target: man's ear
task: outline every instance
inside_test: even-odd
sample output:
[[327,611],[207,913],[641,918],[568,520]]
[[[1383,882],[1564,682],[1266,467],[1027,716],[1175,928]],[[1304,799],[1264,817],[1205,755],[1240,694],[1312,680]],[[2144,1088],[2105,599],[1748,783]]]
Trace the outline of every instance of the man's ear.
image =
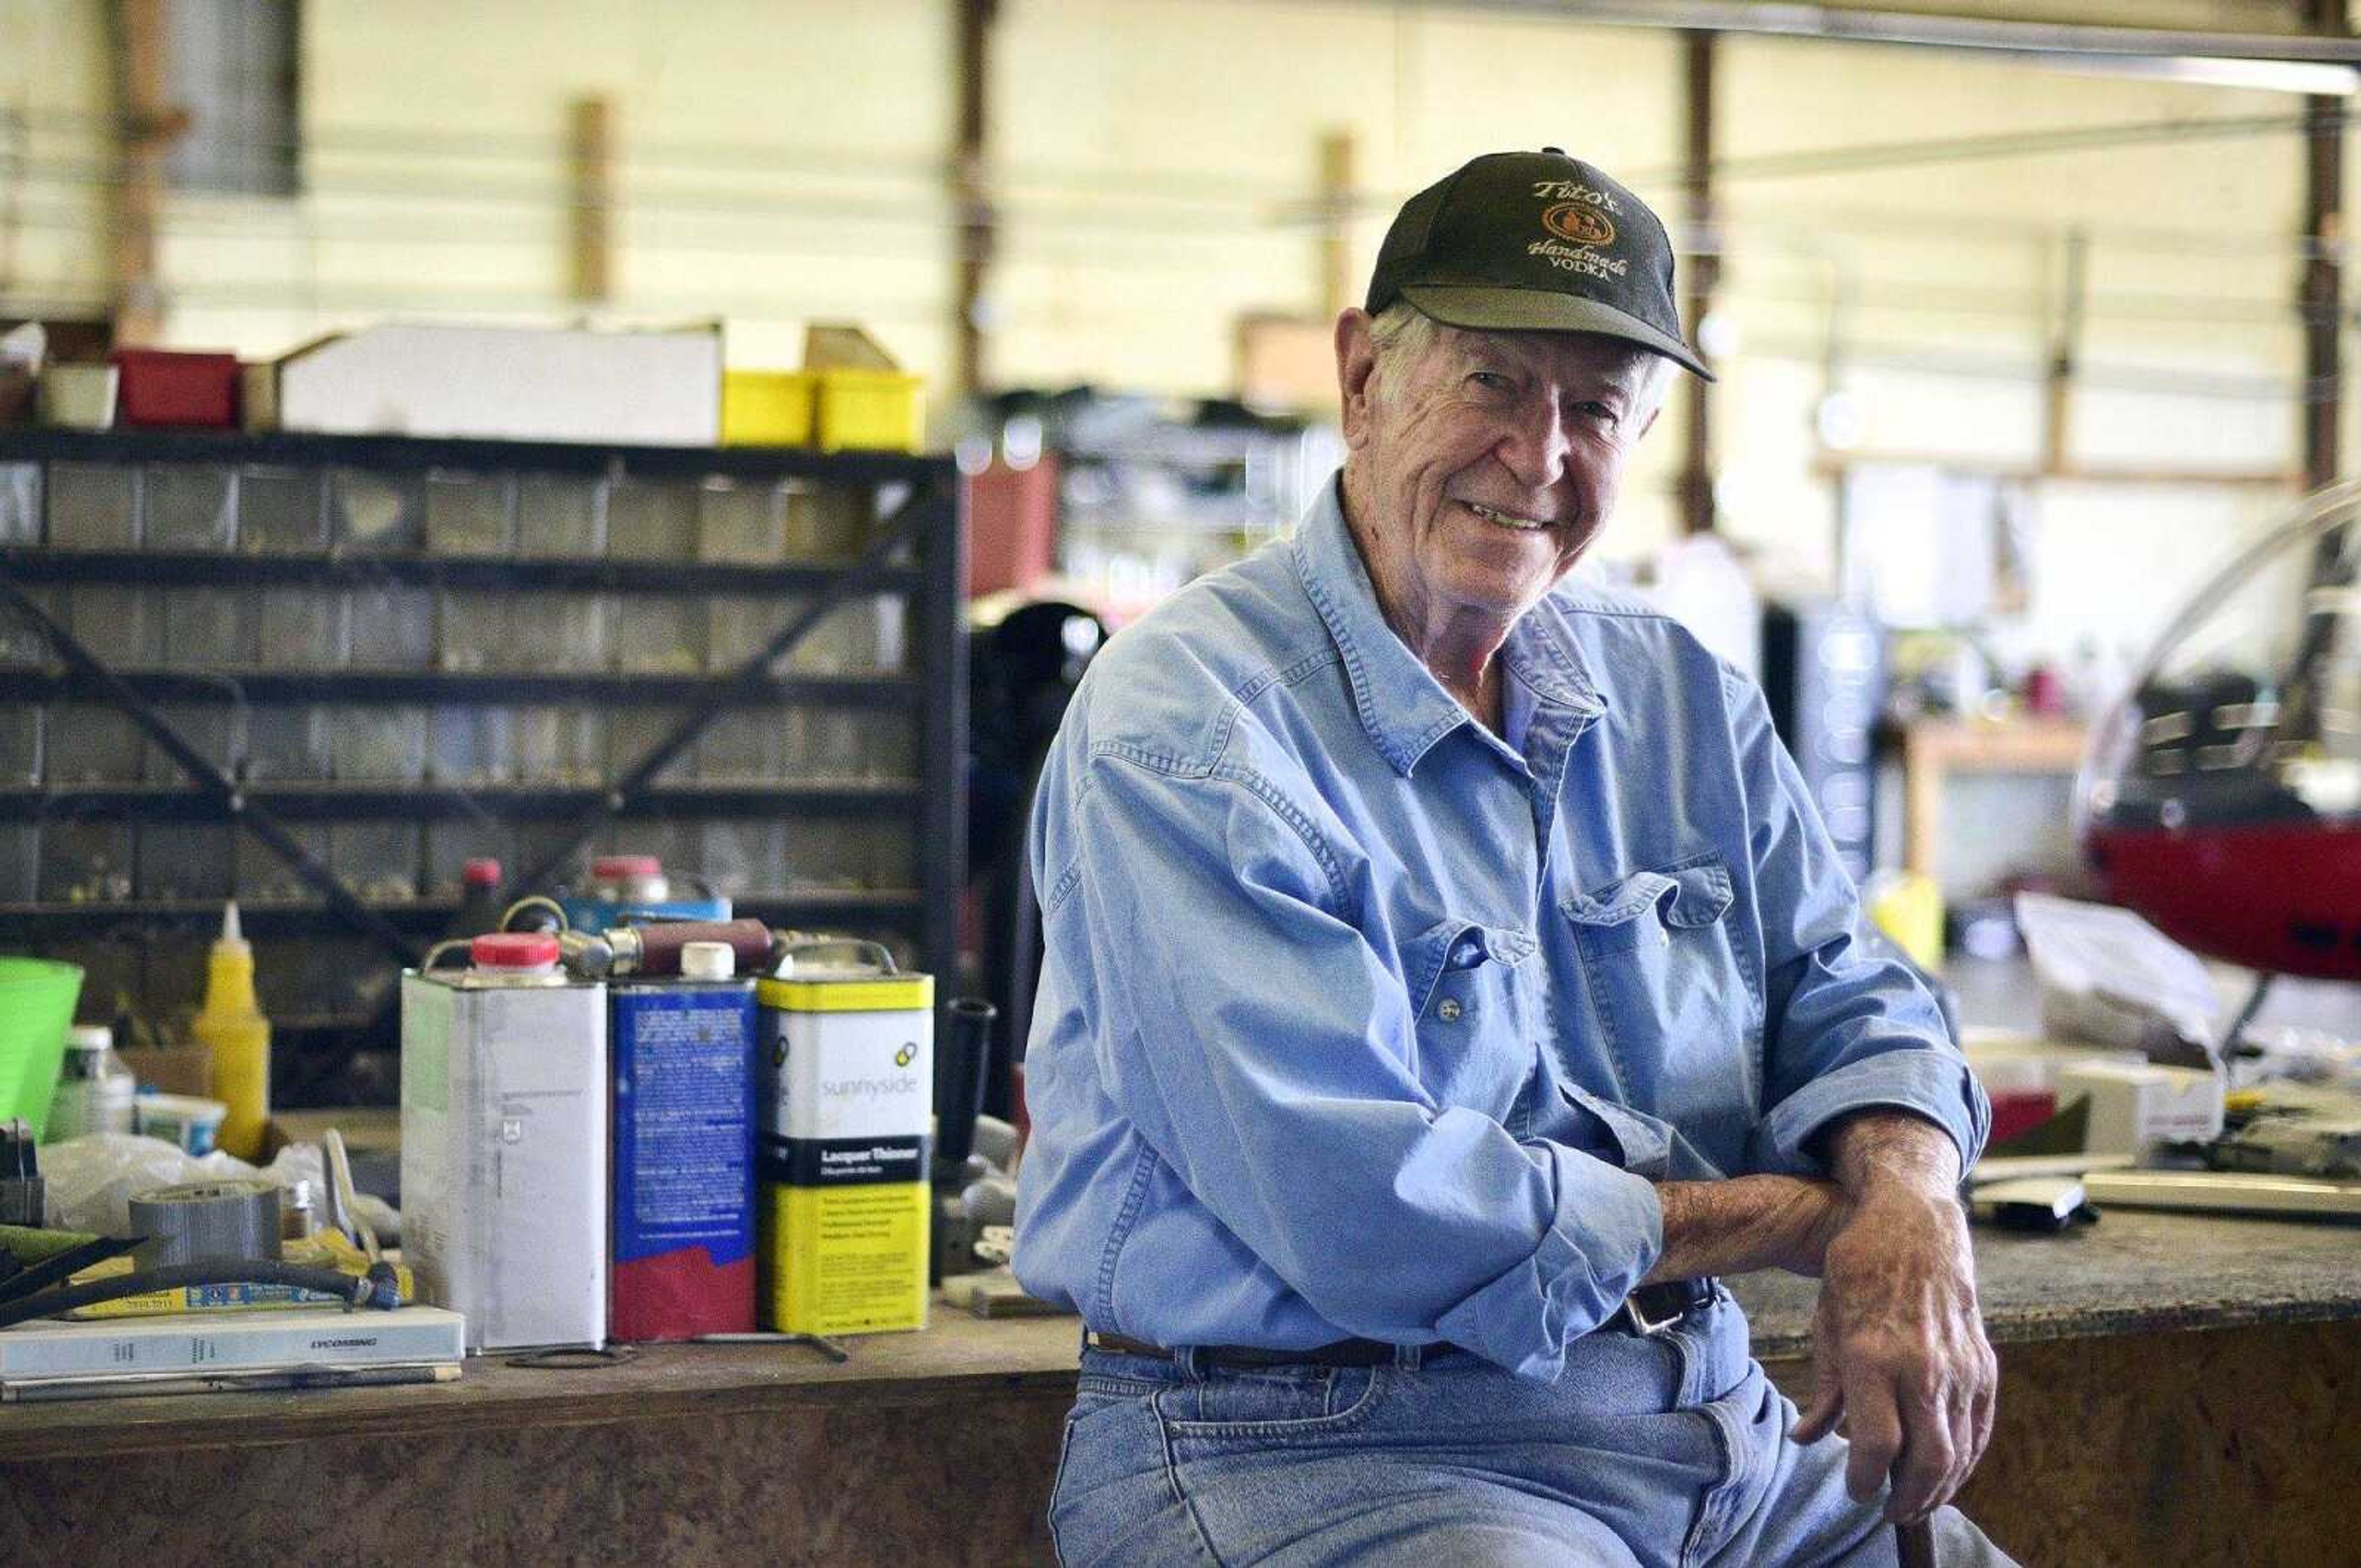
[[1377,362],[1372,317],[1365,309],[1351,307],[1339,313],[1334,331],[1343,433],[1348,449],[1356,449],[1367,441],[1369,425],[1369,395]]

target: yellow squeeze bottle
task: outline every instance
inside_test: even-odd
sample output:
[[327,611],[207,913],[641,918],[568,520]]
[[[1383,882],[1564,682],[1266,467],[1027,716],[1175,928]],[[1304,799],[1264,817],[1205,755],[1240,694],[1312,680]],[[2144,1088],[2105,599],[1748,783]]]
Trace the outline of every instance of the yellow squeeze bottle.
[[259,1162],[269,1106],[270,1025],[257,1005],[252,949],[242,935],[235,901],[226,905],[222,933],[211,949],[205,998],[191,1026],[191,1036],[211,1053],[213,1093],[228,1106],[215,1143],[218,1147],[241,1159]]

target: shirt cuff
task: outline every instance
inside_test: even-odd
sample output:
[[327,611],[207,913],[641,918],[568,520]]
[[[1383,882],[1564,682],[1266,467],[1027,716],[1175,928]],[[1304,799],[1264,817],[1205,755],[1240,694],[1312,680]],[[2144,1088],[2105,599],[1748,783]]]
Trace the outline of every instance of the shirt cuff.
[[1565,1147],[1546,1147],[1557,1175],[1558,1204],[1554,1223],[1532,1255],[1446,1311],[1436,1323],[1437,1336],[1532,1380],[1552,1382],[1562,1373],[1567,1343],[1600,1323],[1642,1280],[1663,1249],[1663,1211],[1653,1183],[1591,1156]]
[[1814,1139],[1833,1122],[1857,1112],[1875,1108],[1901,1109],[1920,1114],[1941,1127],[1959,1149],[1962,1174],[1973,1165],[1990,1135],[1989,1100],[1962,1058],[1951,1052],[1930,1049],[1897,1049],[1851,1063],[1811,1080],[1768,1112],[1754,1134],[1752,1168],[1759,1172],[1824,1178],[1828,1173],[1827,1162],[1807,1151]]

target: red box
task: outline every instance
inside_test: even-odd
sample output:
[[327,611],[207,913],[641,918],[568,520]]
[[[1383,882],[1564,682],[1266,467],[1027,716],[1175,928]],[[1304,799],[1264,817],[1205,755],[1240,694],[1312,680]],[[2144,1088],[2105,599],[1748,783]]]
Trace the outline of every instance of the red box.
[[969,543],[968,598],[1012,589],[1032,594],[1054,570],[1059,513],[1059,465],[1055,455],[1046,454],[1031,467],[1017,471],[997,461],[967,480]]
[[119,372],[117,424],[138,427],[194,427],[236,429],[239,424],[239,363],[235,354],[182,352],[148,349],[118,349],[109,357]]

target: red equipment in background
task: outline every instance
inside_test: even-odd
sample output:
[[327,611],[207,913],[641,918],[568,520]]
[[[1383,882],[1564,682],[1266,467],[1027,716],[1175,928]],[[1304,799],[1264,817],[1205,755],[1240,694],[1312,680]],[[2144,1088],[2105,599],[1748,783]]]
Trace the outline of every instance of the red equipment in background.
[[2345,484],[2309,497],[2290,519],[2213,578],[2172,621],[2128,692],[2099,725],[2076,792],[2081,839],[2113,900],[2135,910],[2178,941],[2202,953],[2268,972],[2361,980],[2361,484]]

